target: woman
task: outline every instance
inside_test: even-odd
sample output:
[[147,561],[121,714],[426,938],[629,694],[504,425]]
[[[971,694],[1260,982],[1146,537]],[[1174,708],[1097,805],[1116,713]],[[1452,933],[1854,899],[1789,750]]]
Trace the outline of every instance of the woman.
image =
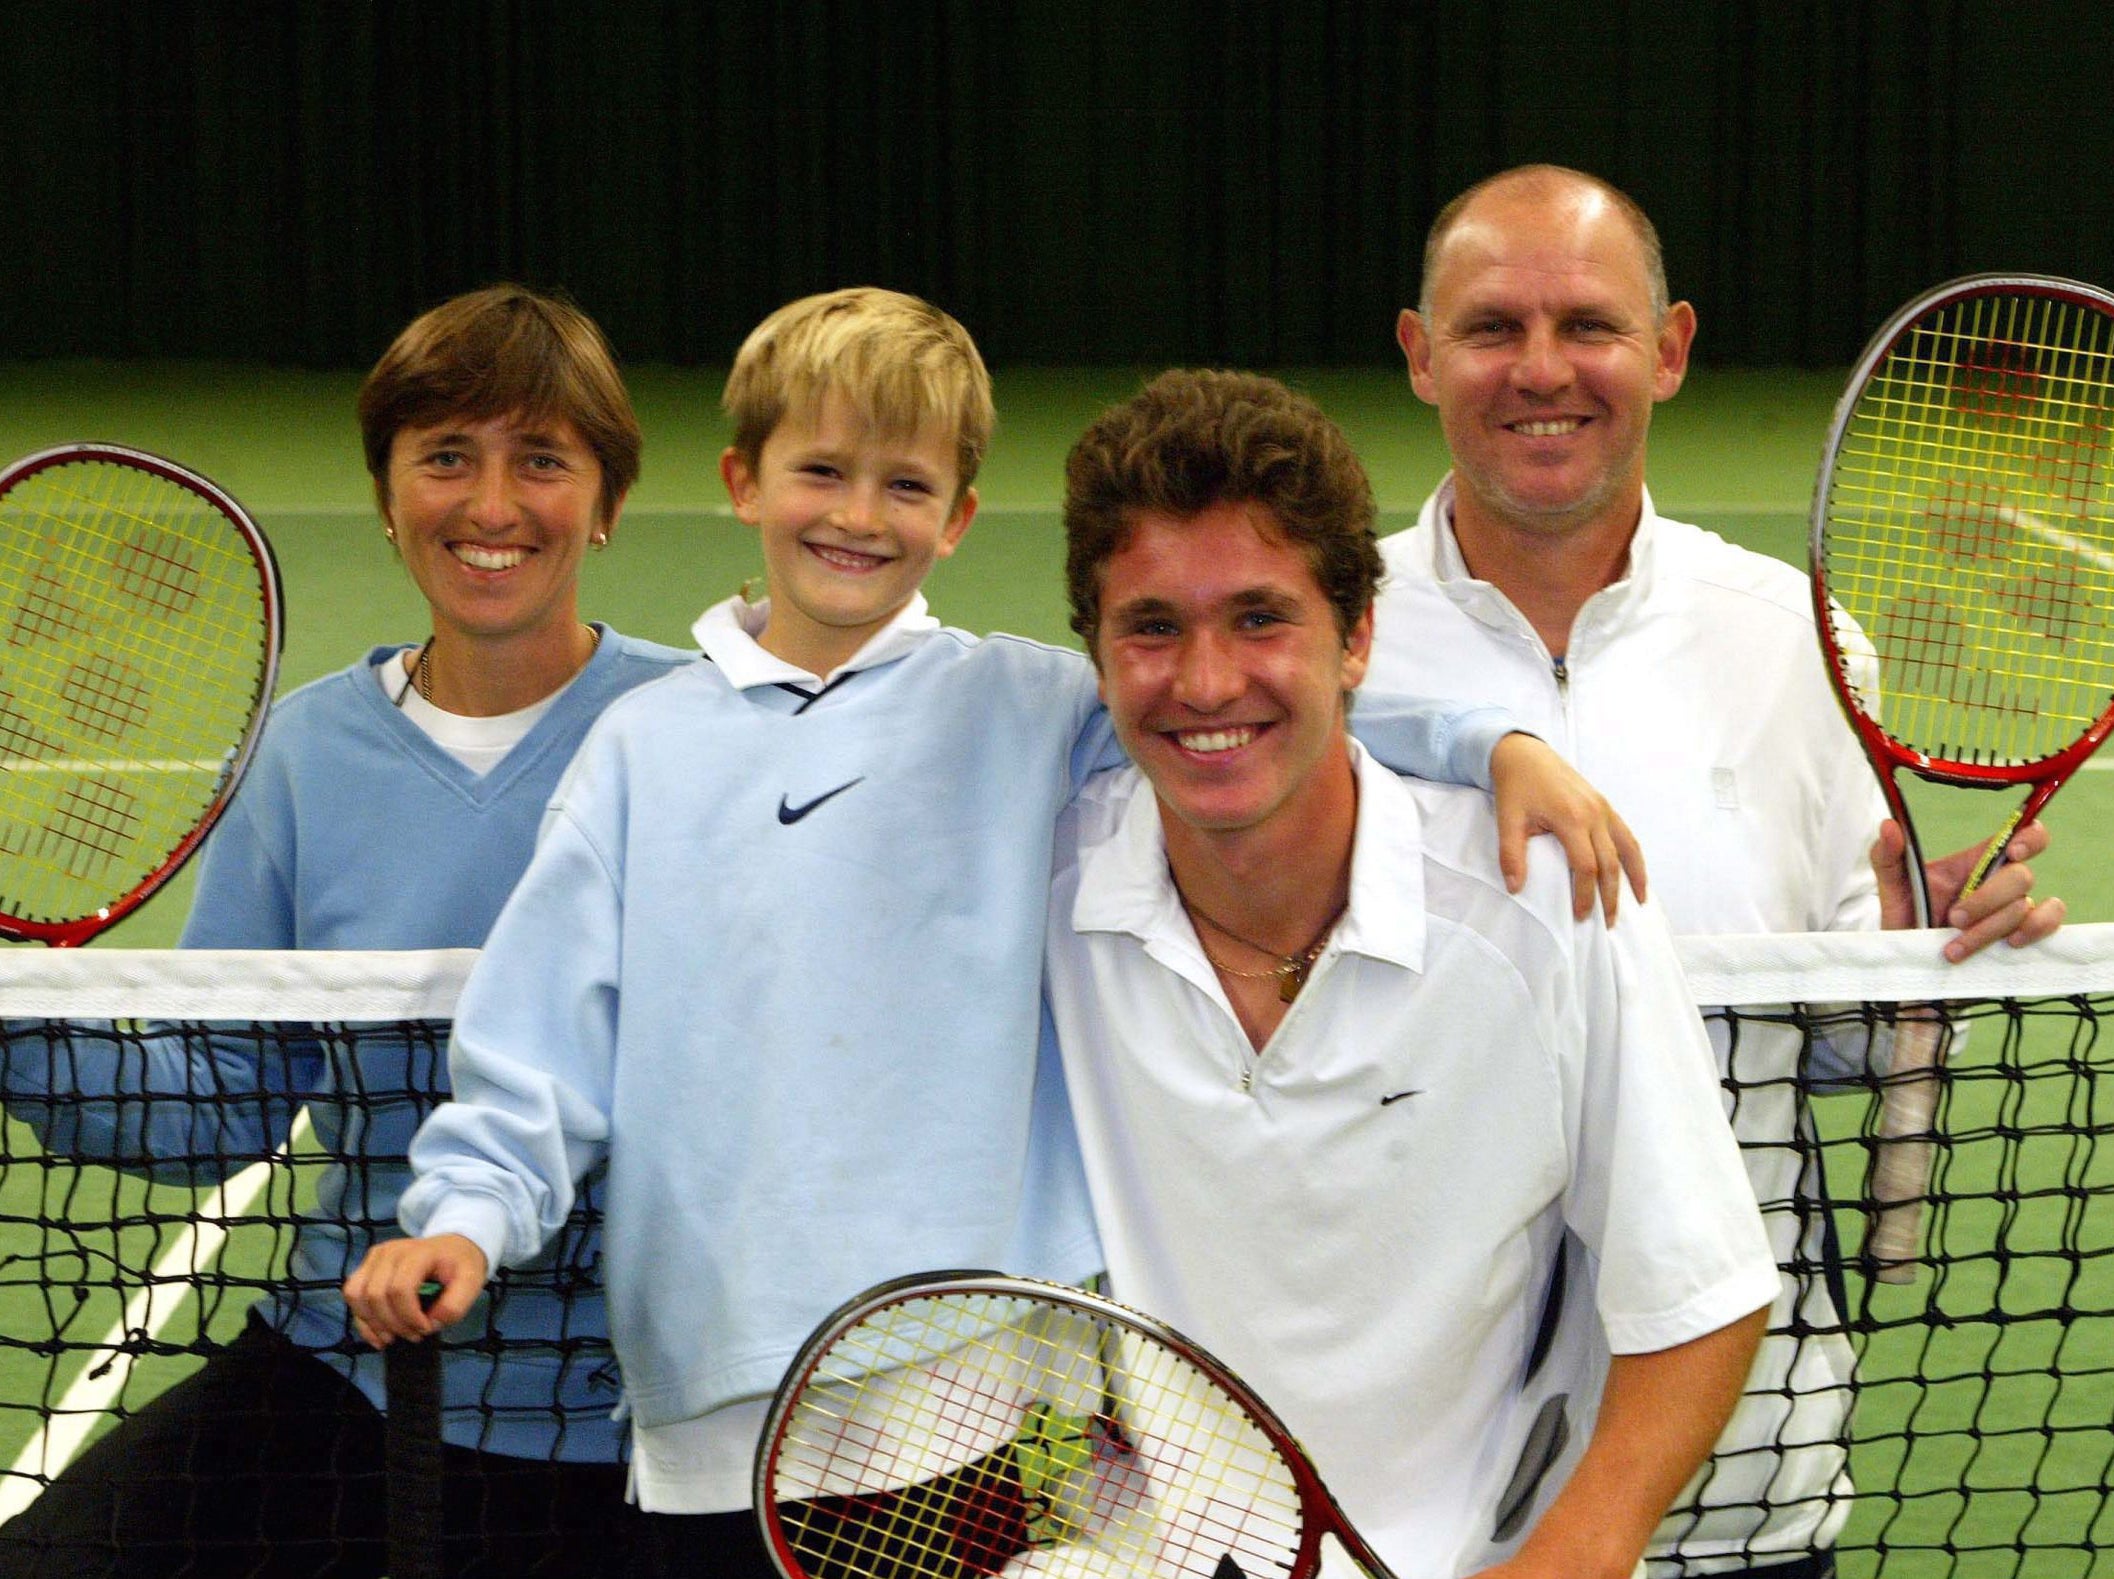
[[[428,637],[381,650],[278,701],[245,784],[206,846],[185,948],[420,949],[479,946],[530,854],[543,809],[582,736],[610,699],[695,658],[580,621],[576,585],[584,556],[607,545],[639,466],[640,430],[606,342],[576,307],[514,285],[498,285],[447,301],[408,326],[362,384],[358,412],[383,529],[431,610]],[[211,1109],[213,1141],[230,1172],[279,1145],[302,1104],[335,1162],[298,1230],[286,1283],[252,1310],[245,1334],[90,1450],[0,1535],[0,1573],[380,1574],[382,1565],[380,1357],[350,1341],[338,1287],[376,1235],[391,1236],[410,1134],[446,1076],[429,1044],[323,1037],[271,1070],[231,1038],[192,1058],[172,1035],[155,1041],[151,1089],[245,1091],[254,1099]],[[450,1569],[571,1575],[622,1571],[623,1477],[591,1218],[562,1238],[547,1263],[496,1286],[465,1346],[446,1352]],[[39,1106],[19,1057],[11,1061],[8,1100],[56,1152],[197,1179],[199,1102],[80,1104],[80,1070],[68,1063],[69,1100]]]

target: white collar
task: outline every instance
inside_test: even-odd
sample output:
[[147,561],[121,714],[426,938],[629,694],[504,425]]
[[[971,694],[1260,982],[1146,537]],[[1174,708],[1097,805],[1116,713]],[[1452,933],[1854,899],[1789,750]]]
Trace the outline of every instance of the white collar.
[[[1524,625],[1524,617],[1497,587],[1472,575],[1459,548],[1454,529],[1456,486],[1454,474],[1448,472],[1420,510],[1419,525],[1428,529],[1432,576],[1453,602],[1488,625],[1496,614]],[[1588,598],[1574,623],[1570,646],[1573,654],[1596,633],[1640,606],[1650,595],[1656,579],[1660,519],[1647,486],[1642,492],[1640,517],[1633,534],[1623,575]]]
[[[1350,745],[1359,794],[1348,904],[1329,945],[1420,971],[1423,965],[1426,929],[1420,809],[1407,786],[1352,739]],[[1157,959],[1191,958],[1200,952],[1169,869],[1157,797],[1140,769],[1122,769],[1113,791],[1127,798],[1115,831],[1081,855],[1079,887],[1070,919],[1074,932],[1117,932],[1135,935]]]
[[888,663],[907,654],[941,627],[921,593],[916,595],[845,662],[826,675],[815,675],[764,650],[757,640],[768,618],[769,599],[751,603],[738,594],[708,608],[692,625],[692,633],[705,654],[738,690],[776,683],[818,688],[843,675]]

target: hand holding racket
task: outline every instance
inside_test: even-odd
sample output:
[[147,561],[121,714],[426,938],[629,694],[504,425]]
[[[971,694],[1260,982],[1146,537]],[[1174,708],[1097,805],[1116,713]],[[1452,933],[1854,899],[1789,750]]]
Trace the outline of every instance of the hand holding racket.
[[[1898,775],[1903,768],[1942,785],[2028,791],[1965,880],[1963,896],[2001,865],[2012,833],[2039,812],[2114,727],[2114,297],[2079,282],[2032,276],[1975,276],[1941,285],[1900,309],[1866,346],[1834,415],[1814,500],[1811,554],[1817,626],[1833,684],[1906,837],[1919,924],[1930,924],[1922,858]],[[1877,1277],[1896,1282],[1913,1276],[1941,1079],[1944,1025],[1935,1014],[1898,1026],[1873,1166],[1874,1222],[1865,1247]]]
[[1153,1319],[1081,1290],[991,1273],[926,1273],[871,1288],[828,1317],[796,1355],[768,1413],[756,1462],[755,1504],[773,1560],[786,1579],[958,1579],[1007,1571],[1090,1575],[1193,1575],[1200,1579],[1312,1579],[1328,1535],[1374,1579],[1393,1576],[1348,1522],[1286,1426],[1238,1377],[1195,1343]]

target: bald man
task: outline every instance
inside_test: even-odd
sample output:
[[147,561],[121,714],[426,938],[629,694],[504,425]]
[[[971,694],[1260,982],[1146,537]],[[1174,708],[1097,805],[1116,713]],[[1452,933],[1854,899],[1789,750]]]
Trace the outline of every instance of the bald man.
[[[1676,933],[1779,932],[1913,926],[1903,844],[1835,701],[1815,644],[1807,578],[1788,566],[1657,514],[1644,482],[1653,409],[1681,389],[1697,324],[1692,307],[1669,299],[1657,233],[1635,201],[1593,175],[1534,165],[1490,177],[1447,205],[1428,234],[1420,306],[1402,313],[1397,330],[1416,395],[1436,406],[1453,464],[1412,529],[1387,539],[1369,687],[1498,701],[1572,759],[1638,832],[1651,863],[1653,892]],[[1732,1115],[1781,1265],[1787,1266],[1767,1341],[1717,1453],[1662,1525],[1648,1553],[1652,1574],[1826,1579],[1851,1493],[1844,1448],[1853,1373],[1837,1297],[1811,1270],[1835,1260],[1809,1120],[1800,1118],[1796,1037],[1748,1030],[1732,1074]],[[2060,900],[2032,901],[2029,858],[2047,844],[2037,824],[2013,837],[2011,863],[1965,899],[1957,893],[1978,848],[1928,865],[1933,914],[1957,929],[1943,949],[1956,960],[2001,937],[2019,945],[2046,935],[2063,919]]]

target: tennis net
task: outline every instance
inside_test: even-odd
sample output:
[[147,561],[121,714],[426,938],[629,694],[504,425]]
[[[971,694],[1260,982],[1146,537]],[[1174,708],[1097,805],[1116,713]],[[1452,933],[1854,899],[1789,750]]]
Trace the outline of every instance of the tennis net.
[[[387,1524],[386,1441],[378,1414],[384,1367],[350,1331],[337,1289],[376,1233],[391,1234],[409,1137],[443,1092],[447,1021],[473,953],[0,952],[0,1092],[7,1106],[0,1181],[0,1572],[128,1573],[380,1572]],[[529,1573],[558,1557],[561,1527],[592,1556],[564,1572],[622,1572],[619,1546],[578,1533],[580,1498],[622,1512],[615,1376],[593,1282],[592,1189],[585,1205],[534,1268],[501,1275],[488,1298],[448,1336],[445,1382],[450,1487],[445,1529],[427,1532],[450,1572]],[[260,1567],[265,1551],[293,1566]]]
[[[1727,1445],[1677,1503],[1663,1532],[1689,1554],[1692,1572],[1788,1556],[1834,1538],[1847,1576],[2114,1579],[2114,1144],[2114,1089],[2107,1088],[2098,1030],[2114,1009],[2114,926],[2078,926],[2041,946],[1946,967],[1919,935],[1706,939],[1683,945],[1692,984],[1729,1070],[1728,1099],[1788,1275],[1766,1352]],[[82,1451],[242,1332],[260,1298],[265,1322],[367,1379],[372,1358],[344,1330],[333,1295],[346,1256],[389,1220],[392,1192],[349,1187],[321,1135],[379,1161],[395,1154],[438,1092],[448,1014],[472,956],[12,951],[0,954],[0,1085],[10,1110],[0,1150],[0,1521],[0,1570],[25,1546],[29,1509]],[[450,1438],[492,1450],[575,1459],[601,1451],[614,1375],[598,1325],[533,1323],[527,1338],[472,1320],[450,1339],[485,1361],[484,1385],[448,1388]],[[1930,1137],[1932,1157],[1921,1261],[1908,1282],[1880,1282],[1860,1257],[1892,1025],[1942,1004],[1947,1074]],[[565,1306],[593,1273],[584,1220],[520,1296]],[[551,1388],[540,1397],[509,1384],[516,1341]]]
[[[1796,1555],[1834,1534],[1844,1576],[2073,1579],[2114,1570],[2114,1145],[2114,1088],[2100,1029],[2114,1009],[2114,925],[2069,927],[2042,948],[1992,950],[1960,966],[1945,965],[1930,934],[1685,939],[1683,963],[1725,1065],[1732,1118],[1787,1277],[1762,1354],[1725,1443],[1662,1527],[1701,1572],[1731,1552],[1757,1562]],[[1871,1164],[1882,1145],[1929,1145],[1921,1256],[1904,1281],[1883,1281],[1861,1250],[1872,1215]],[[1890,1079],[1889,1058],[1897,1022],[1926,1026],[1937,1017],[1945,1074],[1929,1131],[1889,1136],[1880,1125],[1881,1098]]]

